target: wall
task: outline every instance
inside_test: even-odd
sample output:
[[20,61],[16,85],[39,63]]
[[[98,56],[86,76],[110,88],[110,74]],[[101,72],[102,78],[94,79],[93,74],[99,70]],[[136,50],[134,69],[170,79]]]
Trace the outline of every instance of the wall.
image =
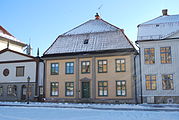
[[[135,94],[134,85],[134,81],[133,77],[134,73],[134,62],[133,55],[129,55],[113,56],[108,55],[108,57],[104,57],[103,55],[99,55],[101,56],[83,57],[79,58],[75,57],[75,59],[65,59],[65,58],[61,60],[60,58],[55,60],[47,60],[46,63],[46,97],[49,98],[77,98],[77,97],[81,98],[81,79],[85,78],[89,79],[90,83],[90,97],[96,99],[118,99],[116,100],[123,99],[134,99]],[[127,96],[116,96],[116,80],[126,80],[127,86]],[[98,97],[98,81],[108,81],[108,96],[106,97]],[[115,59],[119,59],[120,58],[125,58],[126,62],[126,72],[116,72],[115,69]],[[65,82],[68,82],[74,82],[74,92],[75,94],[74,97],[66,97],[65,94]],[[103,59],[108,61],[108,72],[106,73],[98,73],[98,60],[103,60]],[[55,96],[50,96],[50,82],[59,82],[59,96],[53,97]],[[88,74],[81,74],[81,61],[90,61],[90,73]],[[75,74],[66,75],[65,72],[65,62],[74,62],[74,69]],[[50,75],[50,69],[51,63],[59,63],[59,75]],[[76,64],[79,64],[79,68],[77,68]],[[79,87],[79,89],[75,91],[76,87]],[[79,96],[75,93],[79,92]],[[75,83],[77,81],[78,85]],[[92,68],[95,67],[95,70]],[[78,72],[75,70],[79,70]],[[94,84],[92,83],[95,82]]]
[[[36,70],[36,62],[23,62],[19,63],[10,63],[0,64],[0,83],[15,82],[27,82],[27,78],[29,75],[31,79],[30,82],[35,82],[36,78],[36,73],[34,73]],[[25,66],[24,75],[25,76],[20,77],[16,77],[16,67],[19,66]],[[7,68],[8,70],[9,68],[9,72],[10,71],[8,76],[5,77],[3,74],[3,70]]]
[[[179,56],[179,51],[178,53],[179,49],[178,45],[179,43],[178,39],[174,40],[174,39],[170,40],[157,41],[143,42],[139,42],[139,44],[141,48],[141,54],[142,76],[142,82],[143,92],[143,96],[179,96],[179,80],[178,82],[179,76]],[[171,64],[161,64],[160,59],[160,47],[168,47],[166,46],[171,46],[172,62]],[[146,90],[145,83],[145,75],[148,74],[156,74],[157,78],[157,90]],[[161,75],[164,74],[173,74],[174,90],[163,90],[162,87],[162,79]],[[144,61],[144,48],[155,48],[155,64],[145,64]]]
[[[9,49],[11,49],[15,51],[17,51],[23,53],[23,47],[15,44],[9,43]],[[7,46],[8,42],[3,40],[2,39],[0,36],[0,50],[2,50],[6,48],[7,48]]]

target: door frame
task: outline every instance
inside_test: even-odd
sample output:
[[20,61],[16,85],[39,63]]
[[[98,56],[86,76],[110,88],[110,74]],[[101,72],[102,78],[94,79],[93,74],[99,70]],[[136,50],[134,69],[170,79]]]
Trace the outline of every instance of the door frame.
[[[89,99],[91,97],[90,86],[90,81],[82,81],[81,84],[81,98],[84,99]],[[89,97],[87,98],[83,97],[83,83],[88,83],[89,84],[89,88],[88,93],[89,91]]]

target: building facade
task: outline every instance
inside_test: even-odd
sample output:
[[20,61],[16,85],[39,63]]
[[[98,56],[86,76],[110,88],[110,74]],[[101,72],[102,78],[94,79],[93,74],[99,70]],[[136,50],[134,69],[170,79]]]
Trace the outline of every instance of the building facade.
[[96,15],[94,20],[90,20],[75,28],[57,37],[53,44],[45,51],[42,58],[45,63],[45,95],[46,101],[77,102],[97,102],[120,103],[137,103],[137,98],[135,84],[135,70],[134,59],[137,53],[135,49],[131,43],[128,39],[123,30],[114,26],[100,18],[100,16]]
[[[5,49],[0,51],[0,100],[3,101],[26,101],[28,96],[30,100],[35,100],[40,99],[45,96],[43,96],[43,76],[44,70],[43,66],[44,66],[43,62],[41,61],[39,57],[34,57],[15,51],[14,51],[7,48]],[[29,83],[28,81],[27,77],[28,79],[29,77]]]
[[151,20],[139,25],[138,26],[138,37],[136,42],[140,47],[141,72],[142,91],[143,101],[145,103],[179,103],[179,80],[178,82],[179,76],[179,71],[178,69],[179,65],[178,60],[179,62],[179,53],[177,52],[179,49],[178,44],[179,46],[179,15],[169,15],[167,14],[167,10],[166,9],[162,11],[163,15]]

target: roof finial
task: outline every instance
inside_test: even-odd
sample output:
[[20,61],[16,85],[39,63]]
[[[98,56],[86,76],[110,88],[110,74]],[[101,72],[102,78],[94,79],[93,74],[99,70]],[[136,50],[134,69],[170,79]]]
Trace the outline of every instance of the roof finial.
[[100,17],[98,13],[96,13],[95,18],[96,19],[100,19]]
[[37,50],[37,57],[39,57],[39,47]]

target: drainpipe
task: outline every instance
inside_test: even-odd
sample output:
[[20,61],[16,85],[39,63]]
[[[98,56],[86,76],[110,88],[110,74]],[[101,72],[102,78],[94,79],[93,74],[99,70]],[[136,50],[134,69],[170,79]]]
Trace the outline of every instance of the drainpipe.
[[140,82],[141,96],[141,103],[143,103],[143,94],[142,91],[143,93],[142,84],[142,77],[141,68],[142,70],[141,65],[141,50],[139,46],[138,45],[137,43],[136,45],[139,49],[139,58],[140,72]]
[[[134,78],[135,86],[135,100],[136,104],[138,104],[137,93],[137,89],[136,76],[137,78],[136,71],[136,59],[137,55],[135,55],[134,58],[134,72],[135,80]],[[138,53],[137,52],[137,54],[138,54]]]

